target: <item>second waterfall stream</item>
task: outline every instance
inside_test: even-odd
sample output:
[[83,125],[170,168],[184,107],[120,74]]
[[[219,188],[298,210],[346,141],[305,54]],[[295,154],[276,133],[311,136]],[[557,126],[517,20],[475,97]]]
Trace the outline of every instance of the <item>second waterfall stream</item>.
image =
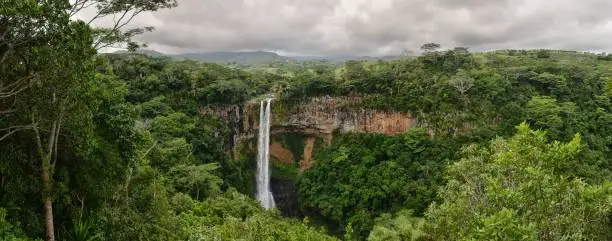
[[[256,180],[257,188],[257,198],[265,209],[275,208],[275,203],[270,187],[269,155],[270,137],[270,126],[271,104],[272,98],[268,98],[267,100],[261,101],[260,106],[259,131],[258,138],[257,174]],[[265,110],[264,107],[264,102],[265,104]]]

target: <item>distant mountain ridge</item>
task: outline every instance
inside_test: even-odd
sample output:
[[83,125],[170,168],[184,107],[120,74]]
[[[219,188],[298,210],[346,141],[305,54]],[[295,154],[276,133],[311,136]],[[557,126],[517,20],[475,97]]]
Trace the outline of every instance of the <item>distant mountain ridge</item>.
[[[143,49],[136,51],[138,53],[154,57],[166,56],[180,60],[196,60],[221,64],[247,65],[254,64],[263,64],[276,62],[297,61],[316,61],[320,60],[335,61],[364,60],[394,60],[404,58],[406,56],[388,56],[374,57],[368,56],[346,55],[318,56],[283,56],[273,52],[261,51],[247,51],[233,52],[227,51],[194,53],[172,54],[165,54],[152,50]],[[116,54],[122,54],[129,52],[122,50],[114,52]]]
[[216,52],[194,53],[189,53],[174,55],[171,56],[178,59],[185,59],[200,60],[209,62],[220,63],[260,63],[277,61],[288,60],[288,57],[278,55],[277,53],[261,51],[251,51],[247,52]]
[[[135,52],[137,53],[147,55],[153,57],[154,57],[169,56],[163,53],[159,52],[158,52],[154,50],[142,49],[140,49]],[[113,54],[126,54],[131,53],[125,50],[120,50],[113,52]]]

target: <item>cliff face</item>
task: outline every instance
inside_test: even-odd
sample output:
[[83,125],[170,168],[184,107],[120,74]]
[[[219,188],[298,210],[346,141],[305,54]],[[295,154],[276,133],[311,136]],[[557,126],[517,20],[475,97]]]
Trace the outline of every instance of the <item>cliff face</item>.
[[[321,138],[324,144],[329,144],[335,133],[380,133],[392,135],[402,133],[416,125],[416,121],[410,114],[360,108],[361,97],[315,97],[281,111],[273,111],[271,131],[272,139],[270,150],[272,158],[274,162],[287,164],[298,163],[300,169],[308,168],[312,163],[311,159],[313,151],[316,147],[315,138]],[[259,123],[259,102],[254,101],[242,106],[219,107],[213,108],[202,108],[201,112],[213,115],[218,117],[229,125],[232,133],[231,144],[232,149],[245,142],[256,140]],[[299,133],[302,137],[300,150],[296,150],[295,145],[290,148],[277,137],[285,133]]]
[[299,129],[316,134],[331,134],[336,132],[343,133],[355,132],[366,133],[373,133],[396,134],[404,132],[415,125],[415,120],[408,114],[360,108],[356,107],[360,102],[360,98],[342,98],[321,97],[311,99],[307,102],[296,106],[290,110],[286,118],[279,120],[276,124],[277,128]]
[[[330,144],[334,135],[345,133],[379,133],[391,135],[405,132],[416,125],[416,120],[410,114],[360,108],[361,99],[354,97],[343,97],[339,98],[325,97],[317,97],[289,107],[283,107],[282,104],[273,102],[270,151],[271,163],[271,186],[277,206],[285,216],[301,216],[299,205],[299,199],[295,179],[298,173],[307,169],[313,165],[313,156],[316,151]],[[201,113],[215,116],[228,125],[232,134],[227,142],[237,160],[246,157],[251,167],[256,166],[257,138],[259,124],[260,102],[254,101],[242,106],[236,106],[209,108],[201,108]]]

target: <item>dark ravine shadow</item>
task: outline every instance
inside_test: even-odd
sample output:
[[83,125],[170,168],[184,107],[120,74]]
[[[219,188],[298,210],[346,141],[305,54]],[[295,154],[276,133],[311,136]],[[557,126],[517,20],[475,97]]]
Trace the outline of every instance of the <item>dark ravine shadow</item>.
[[276,206],[283,216],[295,218],[300,217],[304,217],[300,210],[298,192],[296,184],[291,180],[287,180],[271,178],[271,190],[273,194]]

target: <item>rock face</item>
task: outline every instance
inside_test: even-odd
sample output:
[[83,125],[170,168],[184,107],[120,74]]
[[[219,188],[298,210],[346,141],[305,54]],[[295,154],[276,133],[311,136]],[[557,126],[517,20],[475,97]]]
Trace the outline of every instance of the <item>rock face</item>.
[[314,98],[303,104],[298,105],[289,112],[288,117],[276,123],[279,128],[298,129],[315,134],[331,134],[336,132],[343,133],[355,132],[364,133],[373,133],[394,134],[403,133],[416,124],[416,120],[408,114],[395,112],[391,112],[353,107],[360,103],[360,99],[347,97],[343,98],[320,97]]
[[[306,100],[299,104],[284,108],[279,104],[273,104],[271,127],[270,157],[272,169],[271,186],[277,206],[285,216],[300,216],[299,199],[295,178],[298,172],[304,171],[314,165],[313,156],[317,150],[331,143],[334,135],[344,133],[379,133],[391,135],[403,133],[418,124],[410,114],[372,109],[361,108],[361,97],[317,97]],[[214,115],[226,123],[230,129],[231,135],[226,142],[229,149],[233,150],[234,159],[238,159],[246,148],[246,153],[256,153],[256,146],[259,123],[259,111],[260,105],[258,101],[254,101],[242,106],[232,106],[209,108],[201,108],[200,113]],[[255,155],[248,160],[255,163]]]
[[303,157],[299,162],[300,171],[304,171],[312,166],[312,155],[315,143],[315,138],[311,137],[309,137],[306,141],[304,146]]
[[[289,108],[280,113],[273,111],[271,131],[272,136],[291,132],[305,134],[302,159],[294,160],[297,155],[272,138],[270,150],[274,161],[285,163],[299,163],[302,170],[312,165],[311,160],[313,149],[315,145],[315,137],[321,137],[326,144],[330,144],[334,133],[379,133],[391,135],[405,132],[417,124],[416,120],[410,114],[371,109],[366,109],[358,107],[361,102],[361,97],[333,97],[326,96],[312,98]],[[201,109],[201,113],[210,114],[216,116],[229,124],[232,134],[231,140],[228,140],[232,148],[237,146],[241,143],[255,138],[258,132],[259,108],[259,102],[251,102],[243,106],[237,106],[206,108]]]
[[272,140],[270,146],[270,154],[273,159],[279,162],[286,164],[291,164],[295,162],[294,155],[291,151],[283,147],[282,143]]

